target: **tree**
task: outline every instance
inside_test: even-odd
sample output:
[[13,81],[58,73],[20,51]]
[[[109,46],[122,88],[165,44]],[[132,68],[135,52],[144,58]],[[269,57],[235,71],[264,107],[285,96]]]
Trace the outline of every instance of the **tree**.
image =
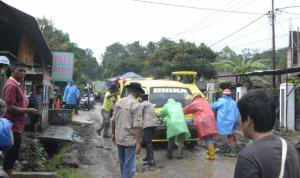
[[157,78],[163,78],[167,76],[170,76],[171,72],[176,71],[185,70],[192,71],[196,71],[198,74],[198,78],[203,77],[209,79],[216,76],[216,72],[214,68],[210,63],[208,59],[211,58],[212,54],[211,49],[202,44],[200,48],[193,43],[187,42],[181,40],[177,43],[170,41],[166,42],[162,45],[156,48],[154,52],[148,55],[148,59],[146,63],[146,74],[153,75]]

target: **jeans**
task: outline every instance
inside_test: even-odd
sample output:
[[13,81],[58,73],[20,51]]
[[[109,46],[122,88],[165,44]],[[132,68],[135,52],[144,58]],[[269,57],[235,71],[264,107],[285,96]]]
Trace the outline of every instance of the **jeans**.
[[147,155],[148,158],[153,157],[153,151],[152,140],[152,136],[154,132],[156,129],[156,127],[148,127],[144,129],[143,128],[143,132],[144,134],[143,139],[145,143],[146,147]]
[[206,135],[205,137],[204,135],[206,145],[209,146],[207,145],[212,145],[212,139],[211,135]]
[[135,155],[136,150],[136,146],[127,146],[117,145],[118,149],[119,160],[121,172],[121,178],[131,178],[134,176],[136,169],[135,171],[136,154]]

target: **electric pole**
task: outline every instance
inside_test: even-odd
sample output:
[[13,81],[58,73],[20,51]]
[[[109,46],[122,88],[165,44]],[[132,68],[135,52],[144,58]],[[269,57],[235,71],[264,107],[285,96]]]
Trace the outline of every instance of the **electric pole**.
[[[272,50],[273,54],[272,59],[273,66],[273,70],[275,70],[275,58],[276,54],[275,49],[275,27],[274,22],[275,18],[274,9],[274,0],[272,0],[272,40],[273,38],[272,46]],[[273,85],[274,89],[276,87],[275,82],[275,75],[273,75]]]

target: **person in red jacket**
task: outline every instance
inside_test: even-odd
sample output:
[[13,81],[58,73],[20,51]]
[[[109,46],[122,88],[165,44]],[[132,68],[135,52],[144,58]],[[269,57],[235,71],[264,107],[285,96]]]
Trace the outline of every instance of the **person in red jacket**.
[[214,160],[215,158],[214,147],[212,143],[212,138],[213,138],[218,135],[218,131],[217,128],[214,114],[208,102],[202,99],[201,95],[197,94],[195,94],[194,98],[192,103],[183,108],[184,113],[185,115],[190,114],[194,114],[194,125],[200,141],[206,140],[205,141],[208,149],[206,157],[206,159]]

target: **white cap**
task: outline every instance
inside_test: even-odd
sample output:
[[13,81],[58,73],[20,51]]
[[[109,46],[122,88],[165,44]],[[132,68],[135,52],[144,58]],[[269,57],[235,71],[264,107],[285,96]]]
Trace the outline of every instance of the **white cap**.
[[5,64],[10,66],[10,64],[9,59],[5,56],[0,56],[0,64]]

